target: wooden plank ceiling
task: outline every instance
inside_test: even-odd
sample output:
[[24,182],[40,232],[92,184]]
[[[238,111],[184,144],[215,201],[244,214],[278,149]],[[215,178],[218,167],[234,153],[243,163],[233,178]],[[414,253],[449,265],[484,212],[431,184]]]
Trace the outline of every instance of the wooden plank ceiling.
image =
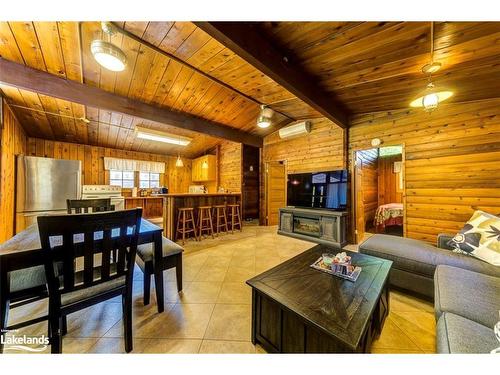
[[[90,52],[91,40],[104,38],[99,22],[82,22],[80,31],[78,22],[0,22],[0,56],[58,76],[100,88],[116,94],[197,116],[251,133],[262,136],[293,120],[322,117],[319,113],[237,55],[190,22],[117,22],[113,24],[126,31],[112,35],[112,41],[127,54],[128,66],[124,72],[115,73],[99,67]],[[346,107],[350,114],[404,108],[427,84],[420,68],[429,60],[430,38],[430,24],[425,22],[264,22],[258,25],[258,30],[311,76],[316,77],[321,88],[336,97]],[[149,152],[176,153],[175,146],[159,145],[134,139],[130,129],[140,123],[158,129],[195,138],[187,153],[195,155],[217,143],[219,139],[141,119],[110,112],[10,87],[0,87],[11,103],[78,118],[86,116],[91,121],[88,125],[79,120],[16,109],[16,114],[26,127],[31,136]],[[436,22],[435,27],[435,59],[444,65],[435,76],[435,84],[453,88],[457,94],[449,101],[468,101],[500,96],[498,81],[500,77],[500,23],[482,22]],[[267,130],[256,128],[255,122],[259,112],[259,103],[267,104],[277,111],[274,126]]]
[[[124,72],[115,73],[99,67],[90,52],[91,40],[104,38],[99,22],[82,22],[80,31],[78,22],[0,22],[0,56],[36,69],[102,89],[119,95],[194,115],[254,134],[263,136],[271,131],[257,128],[255,124],[259,111],[259,100],[250,98],[204,74],[202,69],[193,69],[212,59],[215,50],[204,43],[193,24],[182,22],[139,22],[115,23],[127,33],[117,33],[112,36],[112,42],[120,47],[127,56],[128,66]],[[87,126],[82,122],[65,117],[58,118],[41,112],[31,112],[16,107],[16,114],[28,129],[29,135],[52,139],[99,145],[109,144],[106,125],[118,127],[113,123],[99,122],[96,135],[94,122]],[[2,86],[2,90],[10,102],[17,105],[78,118],[87,116],[92,110],[81,105],[23,90]],[[216,138],[189,132],[196,141],[186,155],[200,153],[214,145]],[[133,150],[149,152],[151,148],[172,152],[172,146],[147,146],[150,142],[135,141],[131,146]],[[293,118],[277,113],[274,118],[276,126],[290,122]],[[186,134],[166,124],[157,124],[156,128],[179,134]],[[172,58],[149,47],[149,43],[177,56]],[[235,56],[223,52],[217,57],[230,59]],[[116,143],[117,147],[131,142],[118,139]],[[128,36],[127,32],[143,38],[144,42]],[[136,118],[135,123],[148,123],[145,119]],[[112,131],[120,133],[116,128]]]
[[[405,108],[425,87],[427,80],[420,68],[430,60],[430,22],[267,22],[260,24],[262,32],[289,53],[307,72],[316,77],[322,88],[334,94],[347,107],[351,114]],[[437,86],[450,88],[456,93],[448,102],[461,102],[500,97],[500,22],[436,22],[434,32],[434,60],[442,64],[441,70],[432,77]]]

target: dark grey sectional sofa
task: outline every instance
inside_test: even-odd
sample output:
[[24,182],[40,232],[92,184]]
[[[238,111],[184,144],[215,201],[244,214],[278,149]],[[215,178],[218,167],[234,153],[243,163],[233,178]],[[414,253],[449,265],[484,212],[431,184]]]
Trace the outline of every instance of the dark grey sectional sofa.
[[438,239],[438,247],[413,239],[378,234],[369,238],[359,246],[359,252],[394,261],[390,276],[391,286],[434,300],[437,323],[437,352],[442,353],[486,353],[499,346],[493,332],[493,326],[499,320],[500,300],[500,268],[469,256],[452,252],[445,244],[451,236],[440,235]]

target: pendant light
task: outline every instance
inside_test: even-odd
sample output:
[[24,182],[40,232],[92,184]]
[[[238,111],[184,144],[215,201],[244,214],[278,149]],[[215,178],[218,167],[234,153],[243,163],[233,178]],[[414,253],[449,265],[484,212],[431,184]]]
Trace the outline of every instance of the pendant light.
[[437,62],[434,62],[433,56],[434,44],[434,23],[431,21],[431,40],[430,63],[426,64],[422,67],[422,71],[424,74],[428,74],[428,83],[426,89],[418,95],[419,96],[410,103],[410,107],[423,107],[426,111],[430,112],[436,109],[441,102],[449,98],[453,95],[452,91],[444,89],[437,89],[432,80],[432,74],[437,72],[441,67],[441,63]]
[[257,120],[257,126],[261,128],[268,128],[272,123],[272,117],[274,112],[272,109],[265,105],[261,105],[260,108],[260,112],[259,116]]
[[[182,168],[184,165],[182,160],[180,156],[180,153],[178,153],[178,155],[175,165],[178,168]],[[179,134],[179,142],[181,138]]]
[[176,167],[180,168],[184,166],[183,162],[180,156],[180,155],[179,153],[175,164]]
[[109,42],[102,40],[93,40],[91,44],[91,52],[97,62],[103,67],[109,70],[117,72],[124,70],[127,64],[127,59],[125,53],[117,46],[111,43],[111,37],[114,33],[113,26],[108,22],[102,22],[101,25],[103,33],[109,35]]

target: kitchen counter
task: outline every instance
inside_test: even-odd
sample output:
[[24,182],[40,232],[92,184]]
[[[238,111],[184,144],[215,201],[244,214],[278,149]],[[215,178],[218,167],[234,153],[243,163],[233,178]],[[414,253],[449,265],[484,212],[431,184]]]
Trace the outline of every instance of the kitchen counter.
[[146,196],[142,197],[139,196],[135,197],[124,197],[125,203],[125,209],[131,209],[137,207],[143,207],[143,217],[149,219],[155,219],[163,217],[163,208],[164,198],[159,196]]
[[158,194],[157,197],[163,197],[163,221],[164,235],[175,242],[176,237],[176,233],[175,229],[177,226],[178,208],[190,207],[194,209],[196,218],[197,214],[197,208],[201,206],[209,206],[229,204],[241,204],[241,193],[197,193],[193,194],[187,193],[173,193],[169,194]]
[[132,200],[149,199],[160,199],[163,197],[161,196],[154,196],[150,195],[152,196],[148,196],[140,197],[141,196],[134,197],[130,196],[126,197],[123,198],[126,200]]
[[156,196],[167,197],[183,197],[202,196],[239,196],[242,194],[240,193],[173,193],[171,194],[159,194]]

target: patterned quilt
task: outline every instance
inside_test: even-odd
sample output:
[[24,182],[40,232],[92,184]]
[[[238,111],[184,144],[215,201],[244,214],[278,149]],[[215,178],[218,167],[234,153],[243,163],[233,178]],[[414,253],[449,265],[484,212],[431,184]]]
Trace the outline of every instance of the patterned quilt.
[[399,225],[403,225],[403,203],[391,203],[389,204],[382,205],[377,208],[374,220],[374,226],[379,230],[383,230],[386,226]]

